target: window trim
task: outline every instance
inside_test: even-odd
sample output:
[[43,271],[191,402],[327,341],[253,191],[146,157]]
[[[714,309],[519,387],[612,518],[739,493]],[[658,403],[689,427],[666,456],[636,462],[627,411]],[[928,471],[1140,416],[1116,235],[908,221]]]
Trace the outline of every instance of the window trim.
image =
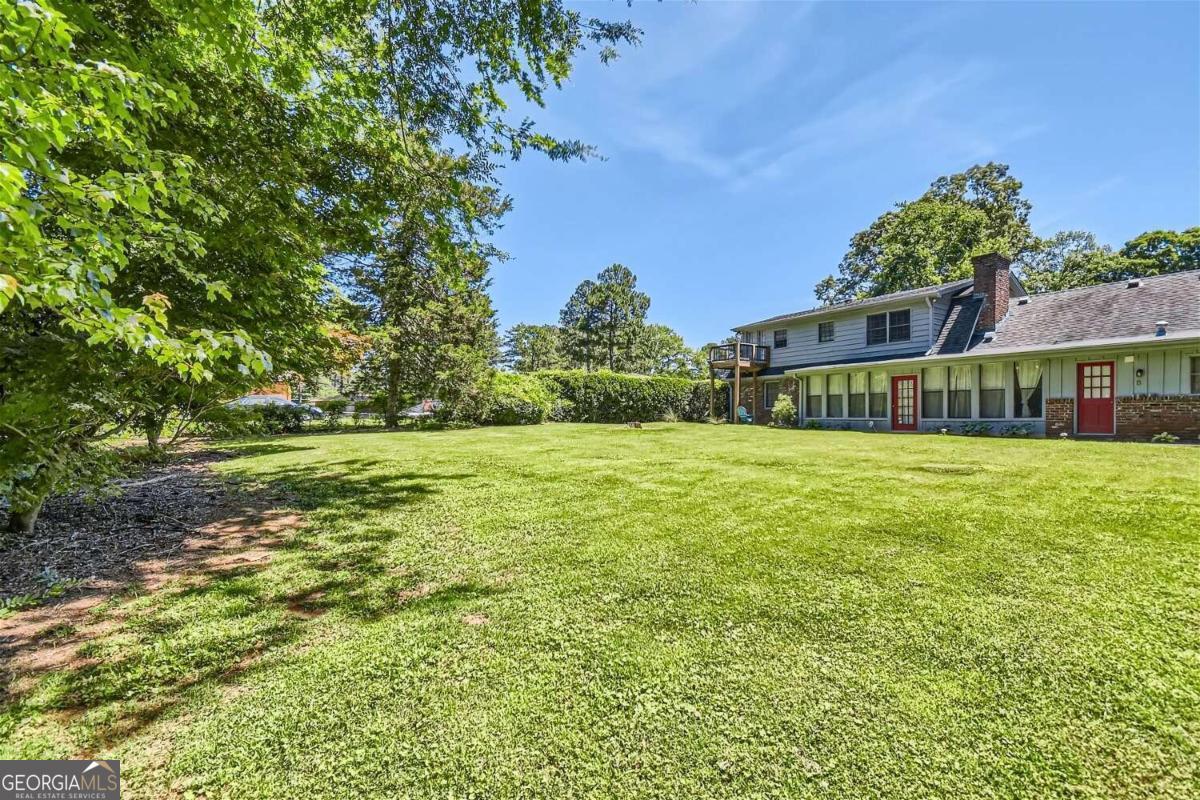
[[[825,343],[835,341],[836,335],[836,330],[835,321],[818,322],[818,343]],[[828,330],[828,336],[826,337],[826,330]]]

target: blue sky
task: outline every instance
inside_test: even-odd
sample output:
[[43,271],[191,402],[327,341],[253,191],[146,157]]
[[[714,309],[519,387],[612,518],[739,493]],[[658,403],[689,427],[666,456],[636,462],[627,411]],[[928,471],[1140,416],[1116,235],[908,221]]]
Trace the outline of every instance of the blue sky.
[[501,177],[516,206],[494,241],[512,256],[494,271],[493,295],[503,328],[518,322],[554,322],[573,287],[614,261],[630,267],[652,299],[649,319],[674,326],[692,346],[722,337],[735,324],[814,305],[812,286],[837,266],[851,236],[897,201],[917,197],[934,178],[992,159],[1009,164],[1034,206],[1031,222],[1037,234],[1084,228],[1116,247],[1144,230],[1200,225],[1200,3],[1059,4],[659,3],[592,3],[578,4],[584,14],[631,18],[645,33],[642,45],[604,67],[588,52],[568,85],[533,115],[547,132],[595,144],[607,160],[562,164],[534,155],[508,165]]

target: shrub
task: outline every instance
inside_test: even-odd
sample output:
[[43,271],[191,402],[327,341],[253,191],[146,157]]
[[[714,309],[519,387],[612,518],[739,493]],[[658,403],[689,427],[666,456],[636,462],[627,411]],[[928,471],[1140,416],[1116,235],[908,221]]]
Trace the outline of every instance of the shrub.
[[1180,437],[1169,432],[1164,431],[1154,435],[1151,440],[1152,442],[1159,443],[1167,443],[1169,444],[1179,442]]
[[1001,431],[1002,435],[1021,438],[1030,436],[1033,430],[1032,426],[1028,424],[1023,423],[1021,424],[1015,424],[1007,426]]
[[198,433],[214,438],[231,438],[296,432],[302,429],[302,423],[310,417],[304,409],[290,405],[263,405],[232,407],[219,406],[204,413],[197,421],[196,429]]
[[[368,399],[355,402],[355,412],[367,414],[383,414],[386,408],[387,397],[386,393],[377,393]],[[401,405],[405,405],[406,398],[402,398]]]
[[771,411],[772,421],[772,425],[779,427],[792,427],[796,422],[796,407],[788,395],[779,395],[776,400]]
[[304,409],[293,405],[272,404],[253,407],[261,418],[264,432],[268,434],[275,434],[296,432],[302,430],[302,423],[310,418],[310,414]]
[[251,408],[219,406],[208,410],[199,416],[195,425],[195,430],[200,435],[218,439],[260,435],[264,432],[261,417],[253,412]]
[[349,404],[349,400],[344,397],[339,396],[331,398],[314,401],[314,405],[321,409],[327,415],[335,417],[342,415]]
[[808,430],[820,430],[824,428],[821,422],[815,419],[809,418],[805,423],[803,427]]
[[990,434],[993,426],[989,423],[981,422],[964,423],[960,429],[963,434],[969,436],[985,436]]
[[606,371],[592,372],[572,371],[546,371],[532,374],[561,402],[569,403],[558,411],[571,416],[560,421],[613,423],[662,419],[672,413],[678,420],[701,421],[708,418],[708,383],[675,376],[651,376],[623,374]]
[[485,388],[477,419],[472,420],[480,424],[505,425],[540,424],[548,419],[554,407],[555,398],[542,382],[528,375],[505,373],[497,373],[492,378],[489,385]]
[[571,422],[576,412],[574,405],[571,401],[560,398],[555,398],[549,418],[551,422]]

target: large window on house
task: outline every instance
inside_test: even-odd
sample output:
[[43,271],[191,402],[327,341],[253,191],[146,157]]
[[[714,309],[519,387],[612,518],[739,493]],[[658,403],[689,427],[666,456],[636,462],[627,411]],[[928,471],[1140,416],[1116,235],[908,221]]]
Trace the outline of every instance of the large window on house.
[[809,376],[806,380],[807,393],[806,408],[806,417],[819,417],[823,415],[823,405],[822,401],[824,392],[824,376]]
[[886,313],[867,315],[866,338],[866,345],[872,345],[882,344],[887,342],[888,315]]
[[787,329],[774,330],[773,337],[773,344],[774,348],[778,349],[787,347],[788,337],[788,333]]
[[979,414],[981,418],[988,419],[1003,418],[1005,405],[1004,400],[1005,393],[1004,384],[1004,365],[1000,363],[980,365],[980,403]]
[[1193,394],[1200,394],[1200,356],[1194,356],[1190,358],[1190,392]]
[[827,408],[827,417],[844,417],[844,396],[846,385],[846,374],[833,374],[828,377]]
[[818,341],[823,343],[834,341],[835,335],[835,323],[831,321],[818,323]]
[[934,367],[922,369],[921,392],[921,415],[927,419],[939,419],[944,417],[944,394],[946,379],[946,367]]
[[974,366],[955,366],[949,368],[948,413],[948,418],[971,418],[971,394],[973,381],[972,377],[975,370]]
[[868,375],[865,371],[851,373],[849,377],[849,401],[848,416],[861,418],[867,416],[867,397]]
[[889,312],[889,323],[888,338],[890,342],[907,341],[911,339],[911,313],[909,309],[898,311]]
[[870,372],[869,416],[873,418],[887,418],[888,383],[888,379],[886,371],[874,371]]
[[772,409],[779,394],[780,387],[780,383],[776,382],[769,382],[764,385],[764,406],[767,410]]
[[[1014,366],[1014,418],[1040,418],[1042,414],[1042,365],[1039,360],[1016,362]],[[1196,363],[1199,359],[1193,359],[1193,387],[1196,387],[1195,376]]]

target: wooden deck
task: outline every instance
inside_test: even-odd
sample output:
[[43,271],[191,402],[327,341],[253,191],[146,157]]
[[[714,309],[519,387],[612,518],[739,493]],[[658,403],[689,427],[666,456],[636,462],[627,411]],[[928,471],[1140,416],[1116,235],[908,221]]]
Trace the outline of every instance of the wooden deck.
[[770,347],[763,345],[757,345],[748,343],[717,345],[709,349],[709,364],[712,369],[732,369],[736,368],[758,370],[768,367],[770,363]]

